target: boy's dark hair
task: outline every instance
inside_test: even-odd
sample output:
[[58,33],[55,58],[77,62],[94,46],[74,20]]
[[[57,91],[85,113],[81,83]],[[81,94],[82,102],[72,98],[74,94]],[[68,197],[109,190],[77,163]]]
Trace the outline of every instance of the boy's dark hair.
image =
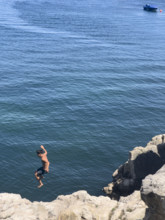
[[36,153],[39,154],[43,154],[44,152],[42,149],[41,150],[37,150]]

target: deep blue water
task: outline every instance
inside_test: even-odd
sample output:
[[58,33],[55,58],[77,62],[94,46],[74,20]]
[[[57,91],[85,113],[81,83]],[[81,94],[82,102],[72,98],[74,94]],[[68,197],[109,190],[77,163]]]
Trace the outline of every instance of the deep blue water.
[[[161,133],[165,133],[165,75],[165,3],[159,0],[155,2],[164,12],[150,13],[143,10],[144,0],[133,1],[129,0],[46,0],[18,0],[0,0],[0,149],[0,192],[7,192],[18,193],[31,200],[51,201],[61,194],[68,194],[78,190],[86,190],[93,195],[101,195],[103,187],[111,181],[111,175],[118,166],[127,160],[129,151],[139,145],[144,146],[154,136]],[[40,167],[40,161],[35,152],[43,144],[47,150],[50,163],[50,172],[44,180],[44,187],[37,190],[37,183],[34,177],[34,171]]]

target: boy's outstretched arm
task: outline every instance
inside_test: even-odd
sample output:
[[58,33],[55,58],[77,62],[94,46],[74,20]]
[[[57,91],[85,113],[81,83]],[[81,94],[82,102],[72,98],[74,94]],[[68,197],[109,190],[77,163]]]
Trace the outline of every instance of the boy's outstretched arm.
[[47,155],[47,152],[43,145],[39,146],[42,147],[40,148],[44,150],[46,155]]

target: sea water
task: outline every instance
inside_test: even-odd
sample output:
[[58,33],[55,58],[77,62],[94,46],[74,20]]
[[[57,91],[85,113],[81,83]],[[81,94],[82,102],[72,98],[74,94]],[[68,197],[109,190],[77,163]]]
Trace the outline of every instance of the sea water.
[[[111,176],[115,169],[127,160],[129,151],[136,146],[144,146],[154,136],[165,132],[165,33],[165,5],[161,0],[156,1],[158,6],[163,12],[150,13],[143,10],[144,0],[133,1],[129,0],[46,0],[0,0],[0,149],[0,192],[17,193],[33,201],[50,201],[62,194],[69,194],[79,190],[85,190],[92,195],[103,195],[102,188],[112,180]],[[36,155],[36,151],[42,143],[47,150],[50,163],[50,173],[45,176],[43,188],[38,189],[34,174],[35,170],[41,166],[41,161]]]

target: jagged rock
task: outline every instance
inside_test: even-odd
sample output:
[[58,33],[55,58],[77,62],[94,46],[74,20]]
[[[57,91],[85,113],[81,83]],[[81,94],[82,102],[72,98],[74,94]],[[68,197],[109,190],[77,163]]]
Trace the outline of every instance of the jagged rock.
[[147,205],[149,207],[148,212],[146,212],[145,220],[153,220],[157,219],[158,220],[164,220],[165,218],[165,164],[160,170],[155,173],[157,174],[152,175],[148,175],[142,182],[141,192],[141,196],[144,201]]
[[145,214],[146,204],[140,199],[140,192],[135,192],[130,196],[125,198],[121,198],[119,202],[114,200],[112,200],[108,197],[101,196],[99,197],[91,196],[85,191],[78,191],[78,192],[65,196],[60,196],[55,200],[51,202],[31,202],[26,199],[22,199],[20,195],[11,194],[3,193],[0,194],[0,219],[3,220],[51,220],[117,220],[121,219],[132,220],[142,219]]
[[126,196],[130,194],[135,190],[139,190],[141,186],[142,180],[143,179],[149,174],[153,174],[158,170],[161,168],[165,161],[165,145],[164,141],[165,137],[165,134],[161,135],[159,135],[152,138],[152,141],[149,142],[146,147],[135,147],[129,154],[129,158],[127,162],[122,165],[114,172],[112,176],[113,178],[113,182],[109,184],[108,185],[108,186],[103,189],[107,195],[108,195],[112,198],[117,199],[119,199],[121,195]]
[[144,218],[147,206],[146,207],[145,203],[141,200],[140,191],[135,191],[134,193],[129,196],[125,197],[120,197],[120,199],[116,208],[111,218],[111,220],[120,220],[118,219],[127,220],[141,220]]

